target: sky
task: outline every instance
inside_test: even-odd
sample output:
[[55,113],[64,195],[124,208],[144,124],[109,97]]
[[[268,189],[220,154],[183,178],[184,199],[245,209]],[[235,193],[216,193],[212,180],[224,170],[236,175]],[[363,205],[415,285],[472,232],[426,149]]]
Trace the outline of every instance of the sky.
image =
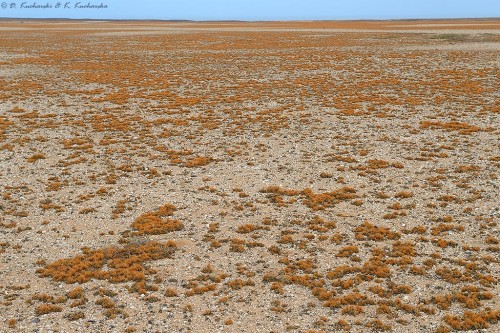
[[[175,0],[109,0],[55,1],[51,0],[31,1],[0,0],[0,17],[21,18],[128,19],[197,20],[248,20],[252,21],[267,20],[334,20],[357,19],[393,19],[416,18],[463,18],[500,17],[500,0]],[[85,5],[94,6],[98,8],[86,8]],[[34,6],[39,8],[29,8]]]

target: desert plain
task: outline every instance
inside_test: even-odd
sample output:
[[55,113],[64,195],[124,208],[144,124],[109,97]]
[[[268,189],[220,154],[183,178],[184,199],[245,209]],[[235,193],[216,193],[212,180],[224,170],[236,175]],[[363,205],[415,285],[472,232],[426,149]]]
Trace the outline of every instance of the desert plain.
[[0,20],[0,332],[437,332],[500,332],[499,282],[500,50],[500,19],[474,20],[319,22],[205,22]]

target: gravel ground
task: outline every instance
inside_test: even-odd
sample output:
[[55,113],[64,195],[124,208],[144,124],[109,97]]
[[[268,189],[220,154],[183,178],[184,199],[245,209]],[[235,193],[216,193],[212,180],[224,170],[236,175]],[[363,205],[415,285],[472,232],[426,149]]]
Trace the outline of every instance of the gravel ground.
[[61,23],[0,21],[0,321],[0,332],[382,332],[498,332],[500,315],[498,295],[499,189],[499,103],[500,27],[499,20],[415,23],[359,22],[221,23],[83,22]]

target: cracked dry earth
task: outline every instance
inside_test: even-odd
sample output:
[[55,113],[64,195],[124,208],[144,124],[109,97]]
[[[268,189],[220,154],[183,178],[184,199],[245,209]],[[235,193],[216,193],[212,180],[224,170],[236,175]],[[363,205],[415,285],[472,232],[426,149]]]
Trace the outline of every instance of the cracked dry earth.
[[494,332],[499,330],[499,200],[500,24],[499,20],[411,22],[291,22],[257,23],[60,22],[3,20],[0,24],[0,332],[397,332]]

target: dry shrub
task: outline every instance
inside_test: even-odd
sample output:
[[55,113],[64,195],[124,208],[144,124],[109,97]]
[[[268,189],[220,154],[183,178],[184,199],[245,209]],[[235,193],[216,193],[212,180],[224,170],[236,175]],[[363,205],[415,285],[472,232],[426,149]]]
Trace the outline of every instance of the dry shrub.
[[84,296],[84,291],[82,287],[79,286],[75,288],[67,293],[68,298],[72,299],[76,299],[83,298]]
[[42,315],[47,314],[53,312],[60,312],[62,311],[62,307],[60,306],[45,303],[40,305],[36,308],[35,313],[38,315]]

